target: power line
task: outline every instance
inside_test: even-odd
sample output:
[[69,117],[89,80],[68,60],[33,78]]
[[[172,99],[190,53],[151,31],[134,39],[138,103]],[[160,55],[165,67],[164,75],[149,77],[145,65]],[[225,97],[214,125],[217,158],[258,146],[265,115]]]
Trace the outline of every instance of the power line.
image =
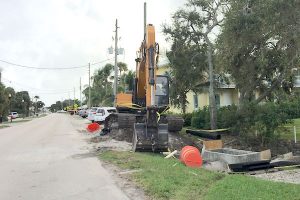
[[64,89],[61,91],[53,91],[56,89],[52,89],[52,92],[51,90],[47,90],[36,88],[29,86],[23,84],[15,81],[12,81],[8,79],[3,77],[3,79],[4,81],[12,84],[12,83],[19,86],[19,88],[23,90],[23,89],[27,88],[31,90],[37,90],[39,91],[35,93],[44,94],[62,94],[74,91],[71,89]]
[[[4,63],[18,67],[29,69],[47,70],[65,70],[74,69],[85,68],[89,66],[87,65],[89,64],[80,66],[74,67],[37,67],[29,66],[21,64],[18,64],[11,62],[3,60],[0,59],[0,62]],[[113,59],[114,58],[110,58],[110,59],[103,60],[95,63],[91,63],[91,65],[95,65],[103,63]]]

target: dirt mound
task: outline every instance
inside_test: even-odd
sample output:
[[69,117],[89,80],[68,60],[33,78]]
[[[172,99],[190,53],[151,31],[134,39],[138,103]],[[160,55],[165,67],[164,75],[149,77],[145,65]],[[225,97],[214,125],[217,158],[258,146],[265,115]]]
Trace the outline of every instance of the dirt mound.
[[113,139],[120,141],[125,141],[131,143],[132,143],[133,133],[133,129],[112,129],[108,135],[109,136]]

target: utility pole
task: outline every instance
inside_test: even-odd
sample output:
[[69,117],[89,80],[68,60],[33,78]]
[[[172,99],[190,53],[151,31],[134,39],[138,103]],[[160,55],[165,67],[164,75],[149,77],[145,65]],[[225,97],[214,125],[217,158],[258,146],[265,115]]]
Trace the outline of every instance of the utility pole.
[[80,106],[82,109],[82,94],[81,81],[81,76],[80,78]]
[[74,96],[73,105],[73,109],[75,109],[75,86],[74,88]]
[[0,66],[0,84],[1,82],[2,72],[2,68]]
[[144,36],[146,39],[146,35],[147,21],[147,5],[145,1],[144,4]]
[[69,96],[68,101],[68,106],[70,106],[70,97],[71,99],[70,94],[70,90],[68,93],[68,98]]
[[88,106],[89,110],[91,107],[91,82],[90,69],[90,62],[88,66],[89,68],[89,93]]
[[118,75],[118,68],[117,64],[118,48],[118,27],[119,29],[118,25],[118,21],[116,18],[115,31],[115,39],[114,37],[115,41],[115,63],[114,70],[115,68],[114,79],[114,105],[116,108],[117,100],[117,91],[118,85],[117,87]]

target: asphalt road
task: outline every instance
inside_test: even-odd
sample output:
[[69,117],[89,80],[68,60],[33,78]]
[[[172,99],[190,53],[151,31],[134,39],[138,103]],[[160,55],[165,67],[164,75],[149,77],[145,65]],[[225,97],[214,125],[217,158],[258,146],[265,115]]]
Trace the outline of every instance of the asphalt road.
[[77,132],[72,117],[64,114],[51,114],[51,115],[41,118],[13,127],[0,129],[0,200],[95,200],[93,199],[102,200],[125,200],[129,199],[115,184],[108,172],[101,166],[101,162],[94,156],[89,156],[86,142],[83,135]]

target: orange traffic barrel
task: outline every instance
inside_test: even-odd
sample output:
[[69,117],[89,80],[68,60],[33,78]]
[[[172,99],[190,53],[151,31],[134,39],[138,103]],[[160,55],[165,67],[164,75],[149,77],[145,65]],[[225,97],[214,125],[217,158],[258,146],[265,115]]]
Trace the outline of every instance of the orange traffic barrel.
[[97,123],[92,123],[88,125],[87,128],[86,128],[88,132],[93,133],[99,130],[100,129],[100,125]]
[[180,159],[185,165],[189,167],[200,168],[202,165],[203,161],[200,153],[198,149],[192,146],[185,146],[181,151],[180,155]]

